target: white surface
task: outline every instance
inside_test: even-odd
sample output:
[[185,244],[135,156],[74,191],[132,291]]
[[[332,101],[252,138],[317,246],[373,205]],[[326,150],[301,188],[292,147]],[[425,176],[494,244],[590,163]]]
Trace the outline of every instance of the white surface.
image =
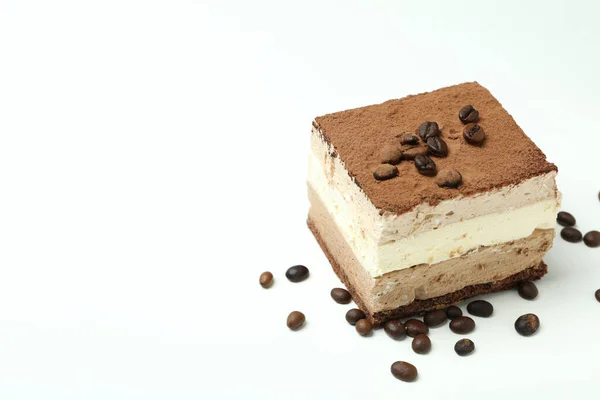
[[[328,290],[339,284],[305,225],[307,203],[304,184],[311,119],[316,115],[475,79],[493,92],[558,167],[564,209],[574,212],[583,231],[600,228],[597,113],[599,108],[598,6],[593,2],[506,1],[484,2],[343,2],[304,1],[294,5],[284,1],[193,2],[189,1],[99,2],[89,5],[54,2],[52,6],[4,0],[0,12],[0,399],[175,399],[412,398],[450,398],[464,391],[464,398],[597,398],[600,309],[592,294],[600,285],[599,250],[558,240],[547,258],[551,273],[539,284],[540,298],[528,303],[513,292],[486,297],[496,306],[493,318],[477,321],[476,354],[462,359],[451,350],[458,337],[444,327],[432,331],[433,351],[427,356],[413,354],[409,341],[395,343],[380,331],[370,338],[359,337],[343,319],[346,308],[331,301]],[[408,384],[393,379],[388,370],[394,360],[412,361],[421,371],[418,383]],[[526,311],[538,314],[543,326],[535,337],[523,338],[514,332],[513,321]],[[299,262],[311,267],[311,278],[300,285],[284,280],[285,268]],[[288,311],[303,310],[309,320],[304,330],[290,333],[284,325]],[[278,280],[271,290],[262,290],[257,276],[270,269]]]

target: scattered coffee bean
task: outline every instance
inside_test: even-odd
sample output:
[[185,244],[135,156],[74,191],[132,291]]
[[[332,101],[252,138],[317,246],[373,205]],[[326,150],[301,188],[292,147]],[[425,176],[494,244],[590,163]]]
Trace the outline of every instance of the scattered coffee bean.
[[409,133],[405,133],[407,134],[403,134],[400,140],[400,143],[404,145],[416,145],[419,143],[419,139],[416,135]]
[[440,134],[440,130],[438,124],[434,122],[427,121],[427,122],[422,123],[419,128],[419,135],[423,141],[424,142],[426,142],[429,137],[439,136]]
[[331,290],[330,294],[333,300],[338,303],[341,304],[347,304],[351,302],[352,298],[351,294],[346,290],[342,288],[335,288]]
[[558,224],[566,227],[570,227],[576,225],[576,221],[575,217],[571,214],[567,212],[562,211],[557,214],[557,218],[556,220]]
[[454,333],[461,334],[466,334],[472,332],[475,328],[475,324],[474,320],[469,317],[463,316],[459,316],[461,317],[457,317],[450,322],[450,328]]
[[351,309],[347,312],[345,317],[348,323],[352,325],[355,325],[359,319],[360,320],[366,318],[366,315],[359,309],[353,308],[355,309]]
[[520,335],[526,336],[530,336],[534,334],[539,328],[540,324],[539,318],[534,314],[525,314],[518,318],[515,323],[515,328]]
[[600,301],[600,289],[598,289],[597,291],[596,289],[595,296],[596,299],[599,303]]
[[404,324],[399,320],[394,320],[384,323],[384,331],[391,337],[395,339],[401,339],[406,336],[406,332]]
[[306,267],[302,265],[297,265],[289,268],[286,272],[286,277],[292,282],[300,282],[306,279],[309,275],[309,269]]
[[493,308],[492,304],[484,300],[477,300],[470,302],[467,306],[467,311],[471,314],[480,317],[487,317],[491,316],[493,312]]
[[585,244],[589,247],[596,247],[600,246],[600,232],[594,230],[589,232],[584,235],[583,240]]
[[293,311],[288,315],[287,322],[287,326],[292,330],[296,330],[300,329],[303,325],[305,321],[305,315],[301,312],[297,311]]
[[381,181],[390,179],[396,177],[398,174],[398,170],[396,166],[389,164],[382,164],[375,170],[373,174],[375,179]]
[[401,361],[396,361],[398,362],[393,363],[391,367],[391,372],[394,377],[405,382],[411,382],[417,379],[418,374],[417,370],[415,366],[409,363]]
[[418,155],[414,158],[415,165],[419,173],[423,175],[430,176],[435,176],[437,171],[436,170],[436,166],[431,157]]
[[468,143],[475,145],[481,145],[485,138],[485,132],[481,126],[473,123],[470,123],[464,127],[463,132],[463,136]]
[[434,156],[441,157],[446,157],[448,154],[448,148],[446,142],[438,136],[428,137],[427,142],[429,153]]
[[423,334],[418,334],[420,335],[415,336],[412,342],[412,349],[418,354],[427,354],[431,349],[431,341],[429,337],[427,335]]
[[436,327],[441,325],[445,323],[447,319],[446,311],[442,309],[439,309],[428,312],[424,315],[424,322],[427,326],[432,327]]
[[406,334],[411,337],[415,337],[419,334],[428,334],[429,330],[428,326],[423,322],[419,320],[415,319],[408,319],[404,324],[406,330]]
[[402,152],[397,146],[389,145],[385,145],[381,151],[380,158],[380,162],[383,164],[392,164],[394,165],[400,163]]
[[521,282],[518,287],[518,292],[521,297],[528,300],[532,300],[536,298],[538,294],[538,290],[535,284],[532,282],[526,281],[528,282]]
[[458,115],[461,122],[466,123],[473,123],[478,121],[479,117],[479,112],[471,105],[467,105],[463,107],[460,110]]
[[423,146],[419,145],[419,146],[412,147],[407,149],[404,149],[402,154],[402,158],[408,160],[412,160],[416,158],[414,157],[421,156],[425,156],[427,155],[429,151],[427,146]]
[[368,334],[372,331],[372,325],[370,321],[366,319],[361,319],[356,322],[355,327],[356,331],[361,335],[364,336]]
[[600,191],[598,194],[598,198],[600,201]]
[[454,349],[457,354],[461,356],[465,356],[471,353],[475,350],[475,346],[473,342],[469,339],[464,338],[456,342]]
[[578,229],[570,227],[566,227],[561,230],[561,236],[564,240],[572,243],[576,243],[581,241],[582,239],[582,235],[580,231]]
[[260,285],[264,288],[266,288],[270,287],[273,281],[273,274],[270,272],[266,271],[261,274],[259,280]]
[[446,311],[448,318],[452,320],[456,318],[461,317],[463,314],[462,310],[459,307],[455,306],[449,306]]
[[436,178],[436,182],[439,187],[455,188],[459,186],[462,182],[462,178],[461,174],[457,171],[453,169],[444,170],[439,173]]

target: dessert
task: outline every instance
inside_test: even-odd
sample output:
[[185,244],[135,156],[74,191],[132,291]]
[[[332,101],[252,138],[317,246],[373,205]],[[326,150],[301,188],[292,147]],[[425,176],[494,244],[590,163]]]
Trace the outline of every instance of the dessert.
[[316,117],[313,123],[309,161],[308,188],[310,204],[308,224],[336,273],[347,287],[356,303],[376,326],[388,320],[443,308],[478,294],[508,289],[521,282],[540,278],[548,270],[541,257],[552,247],[555,221],[560,200],[555,181],[557,169],[525,134],[489,91],[477,83],[471,82],[369,106]]

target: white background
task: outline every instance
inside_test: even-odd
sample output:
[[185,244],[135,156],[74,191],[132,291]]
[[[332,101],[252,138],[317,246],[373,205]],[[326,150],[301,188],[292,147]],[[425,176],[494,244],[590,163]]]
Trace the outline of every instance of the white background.
[[[598,145],[600,8],[592,1],[439,1],[299,2],[240,1],[40,2],[0,2],[0,399],[162,399],[427,398],[564,398],[597,398],[600,310],[593,293],[600,285],[600,250],[558,240],[546,259],[551,271],[539,284],[540,298],[530,303],[511,292],[486,297],[496,306],[492,319],[477,319],[476,353],[463,359],[452,352],[457,337],[445,326],[432,331],[433,351],[426,357],[412,353],[409,340],[394,342],[380,330],[369,338],[359,337],[343,318],[348,307],[333,303],[328,291],[339,283],[306,226],[305,168],[312,117],[475,79],[490,89],[559,169],[565,209],[574,212],[583,231],[600,228]],[[534,337],[522,338],[513,330],[514,319],[526,312],[538,313],[543,326]],[[412,361],[420,371],[419,381],[408,385],[393,378],[388,368],[396,360]],[[306,263],[312,274],[305,283],[292,284],[283,277],[287,266]],[[284,324],[288,312],[298,309],[308,315],[306,328],[291,333]],[[275,273],[276,285],[265,291],[258,284],[258,275],[266,269]]]

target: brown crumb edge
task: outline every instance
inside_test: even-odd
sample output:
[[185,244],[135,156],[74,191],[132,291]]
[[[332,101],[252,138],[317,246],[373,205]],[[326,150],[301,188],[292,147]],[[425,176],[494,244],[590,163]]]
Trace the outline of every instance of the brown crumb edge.
[[309,218],[307,222],[309,228],[315,237],[330,263],[335,273],[347,288],[357,306],[366,314],[368,318],[373,324],[375,328],[379,328],[384,323],[390,320],[417,315],[421,315],[428,311],[447,307],[458,303],[464,300],[478,295],[508,290],[516,286],[519,282],[539,279],[547,273],[547,265],[542,261],[539,266],[529,268],[508,277],[502,280],[486,283],[468,286],[460,290],[437,297],[423,300],[416,300],[409,304],[390,310],[382,311],[370,314],[354,288],[350,283],[345,273],[326,247],[318,232]]

